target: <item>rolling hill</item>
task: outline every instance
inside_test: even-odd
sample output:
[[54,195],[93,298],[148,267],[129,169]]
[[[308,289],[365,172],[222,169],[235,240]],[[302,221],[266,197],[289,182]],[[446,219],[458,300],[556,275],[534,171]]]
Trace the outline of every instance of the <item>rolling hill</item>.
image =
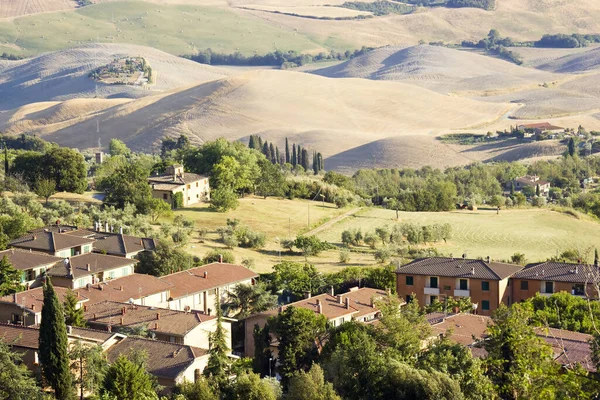
[[544,64],[540,65],[539,68],[548,71],[564,73],[582,73],[600,70],[600,47],[574,54],[567,55]]
[[[20,134],[19,126],[38,126],[32,131],[60,144],[83,148],[95,146],[99,137],[104,144],[112,137],[118,137],[135,149],[148,149],[158,144],[163,135],[176,135],[184,133],[197,143],[223,136],[234,141],[252,134],[260,134],[267,139],[282,142],[285,135],[307,147],[317,149],[328,156],[380,139],[411,134],[425,134],[432,129],[443,131],[466,128],[495,121],[515,106],[474,101],[469,99],[442,95],[419,87],[396,82],[382,82],[359,79],[331,79],[302,73],[277,70],[257,70],[184,89],[134,100],[108,108],[85,120],[74,120],[72,125],[66,127],[64,122],[58,127],[41,123],[21,110],[14,110],[6,114],[0,125],[0,130]],[[99,123],[101,134],[95,134]]]
[[[11,96],[0,96],[0,111],[16,108],[30,103],[49,101],[62,101],[75,98],[138,98],[173,89],[214,80],[230,74],[223,69],[200,64],[144,46],[116,44],[92,44],[76,48],[50,53],[27,60],[0,63],[0,93],[11,93]],[[156,83],[144,89],[140,87],[97,83],[88,77],[89,73],[99,67],[108,64],[114,59],[124,56],[143,56],[152,68]]]

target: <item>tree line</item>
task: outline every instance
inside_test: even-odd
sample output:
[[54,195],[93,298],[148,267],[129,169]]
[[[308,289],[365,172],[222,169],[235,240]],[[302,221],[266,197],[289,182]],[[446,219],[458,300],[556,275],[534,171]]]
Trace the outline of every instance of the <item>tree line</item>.
[[323,156],[320,152],[314,151],[310,157],[308,150],[293,142],[291,149],[287,136],[285,139],[285,152],[280,152],[279,147],[273,144],[263,140],[259,135],[250,135],[248,147],[262,152],[265,157],[273,163],[281,165],[288,164],[295,168],[300,165],[306,173],[312,169],[315,175],[319,174],[324,168]]

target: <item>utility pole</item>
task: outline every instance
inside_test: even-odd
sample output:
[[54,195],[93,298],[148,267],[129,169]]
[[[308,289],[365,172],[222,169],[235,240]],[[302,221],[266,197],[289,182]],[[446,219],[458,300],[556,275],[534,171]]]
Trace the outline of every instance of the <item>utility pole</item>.
[[307,227],[310,231],[310,199],[307,204],[308,214],[308,218]]

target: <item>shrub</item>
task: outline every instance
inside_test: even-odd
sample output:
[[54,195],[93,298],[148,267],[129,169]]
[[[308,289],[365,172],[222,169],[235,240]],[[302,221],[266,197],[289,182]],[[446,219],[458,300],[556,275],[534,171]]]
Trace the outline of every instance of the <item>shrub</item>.
[[222,256],[224,263],[235,264],[235,258],[232,252],[225,250],[213,249],[205,255],[206,256],[202,259],[203,263],[207,264],[212,263],[219,262],[219,257]]
[[391,258],[392,254],[392,252],[390,248],[386,247],[383,247],[375,251],[374,256],[375,260],[376,260],[381,263],[385,263],[386,262]]
[[339,256],[339,262],[343,264],[345,264],[349,262],[350,258],[350,252],[347,250],[344,249],[340,251]]

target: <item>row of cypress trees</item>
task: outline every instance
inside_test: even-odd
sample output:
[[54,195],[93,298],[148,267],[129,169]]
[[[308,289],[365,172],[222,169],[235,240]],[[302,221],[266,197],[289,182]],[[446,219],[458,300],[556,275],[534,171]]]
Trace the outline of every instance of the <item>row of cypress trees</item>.
[[303,167],[306,172],[312,169],[315,175],[324,170],[324,163],[322,154],[314,150],[310,156],[307,149],[294,143],[290,146],[287,136],[285,140],[285,147],[284,151],[280,151],[278,147],[271,142],[265,141],[258,135],[251,135],[249,141],[249,148],[261,151],[265,156],[269,160],[274,164],[284,165],[285,163],[290,164],[294,167],[299,166]]

